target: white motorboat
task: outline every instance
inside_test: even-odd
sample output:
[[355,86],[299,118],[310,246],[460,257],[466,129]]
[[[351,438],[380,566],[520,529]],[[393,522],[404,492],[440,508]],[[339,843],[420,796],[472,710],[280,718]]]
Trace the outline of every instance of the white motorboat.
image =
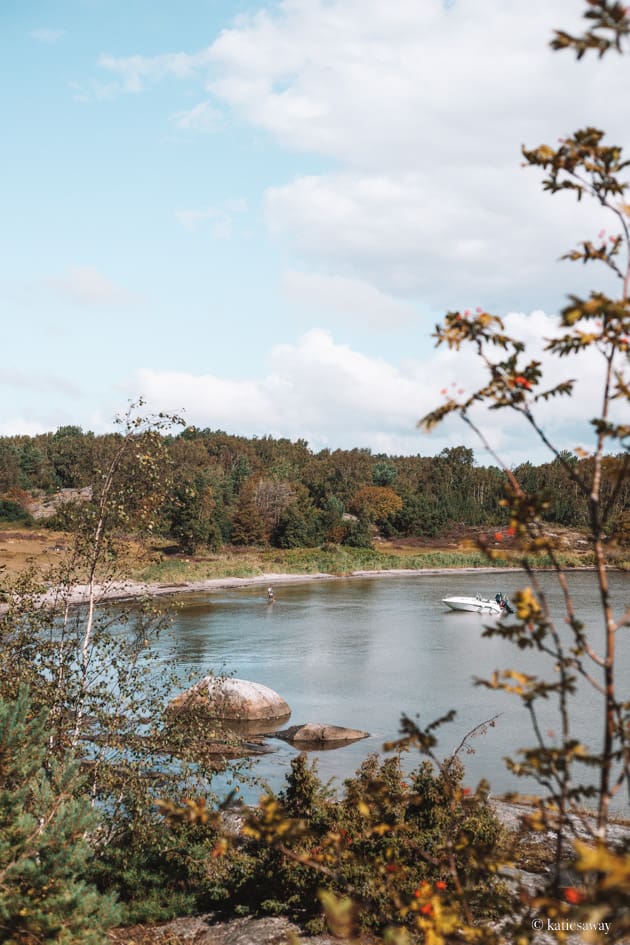
[[480,613],[485,613],[500,616],[507,612],[512,612],[495,599],[488,599],[477,595],[473,597],[465,596],[459,597],[455,596],[442,599],[442,601],[450,610]]

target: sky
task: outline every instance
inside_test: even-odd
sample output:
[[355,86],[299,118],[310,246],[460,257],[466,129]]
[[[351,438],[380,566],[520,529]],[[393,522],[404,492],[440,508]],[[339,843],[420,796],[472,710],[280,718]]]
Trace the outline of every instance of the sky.
[[[130,399],[142,395],[152,409],[183,413],[188,424],[245,435],[305,438],[313,449],[363,447],[378,453],[435,455],[447,446],[473,446],[478,463],[494,462],[455,417],[429,435],[416,429],[416,421],[444,400],[443,390],[470,391],[483,378],[472,354],[436,349],[432,333],[446,310],[481,307],[498,315],[540,355],[568,293],[609,287],[603,271],[559,261],[561,254],[613,224],[597,207],[543,194],[537,170],[523,167],[520,147],[550,143],[586,124],[602,127],[616,144],[630,144],[629,60],[614,55],[577,64],[572,54],[549,51],[553,27],[577,31],[584,3],[573,0],[242,0],[2,0],[0,15],[5,81],[0,89],[2,140],[0,435],[36,434],[70,423],[103,433]],[[579,381],[574,399],[544,408],[540,422],[559,448],[590,447],[588,420],[596,410],[603,365],[589,355],[579,365],[551,364],[548,383],[573,375]],[[477,419],[492,446],[508,463],[550,458],[523,426],[504,412],[483,411]]]

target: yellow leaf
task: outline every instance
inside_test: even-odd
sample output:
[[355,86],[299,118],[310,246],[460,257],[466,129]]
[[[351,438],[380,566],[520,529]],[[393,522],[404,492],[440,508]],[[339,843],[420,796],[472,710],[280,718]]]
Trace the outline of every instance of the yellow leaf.
[[326,890],[321,889],[318,893],[318,896],[325,912],[327,920],[334,935],[340,938],[349,938],[352,932],[354,913],[354,905],[351,899],[347,897],[338,897]]

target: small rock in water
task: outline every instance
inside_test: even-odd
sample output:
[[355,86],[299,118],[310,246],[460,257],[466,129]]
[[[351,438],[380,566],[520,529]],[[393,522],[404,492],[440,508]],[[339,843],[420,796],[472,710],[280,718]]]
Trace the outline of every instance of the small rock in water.
[[298,748],[308,748],[312,750],[342,747],[356,741],[369,737],[369,732],[323,723],[307,723],[303,725],[295,726],[269,734],[286,741]]

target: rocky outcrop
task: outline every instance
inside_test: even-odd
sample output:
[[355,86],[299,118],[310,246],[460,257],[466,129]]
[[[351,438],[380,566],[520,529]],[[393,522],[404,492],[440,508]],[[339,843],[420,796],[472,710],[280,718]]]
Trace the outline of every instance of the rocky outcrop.
[[290,715],[291,709],[284,699],[272,689],[259,683],[238,679],[207,676],[194,686],[171,701],[169,708],[178,712],[193,711],[197,713],[207,713],[211,718],[222,721],[241,723],[275,720],[286,720]]
[[[243,918],[222,922],[215,922],[212,915],[176,919],[158,927],[145,926],[126,929],[117,929],[110,933],[110,937],[116,945],[178,945],[292,945],[298,940],[309,945],[339,945],[339,939],[326,934],[298,938],[300,931],[297,926],[284,917],[252,918]],[[365,940],[360,938],[359,945]]]
[[81,504],[90,501],[92,497],[92,488],[87,486],[82,488],[65,488],[52,495],[46,495],[39,490],[30,500],[28,509],[35,520],[43,520],[52,517],[65,505],[69,503]]
[[342,747],[370,736],[368,732],[324,723],[308,723],[298,726],[292,726],[286,729],[270,733],[274,737],[279,738],[303,750],[323,750]]

